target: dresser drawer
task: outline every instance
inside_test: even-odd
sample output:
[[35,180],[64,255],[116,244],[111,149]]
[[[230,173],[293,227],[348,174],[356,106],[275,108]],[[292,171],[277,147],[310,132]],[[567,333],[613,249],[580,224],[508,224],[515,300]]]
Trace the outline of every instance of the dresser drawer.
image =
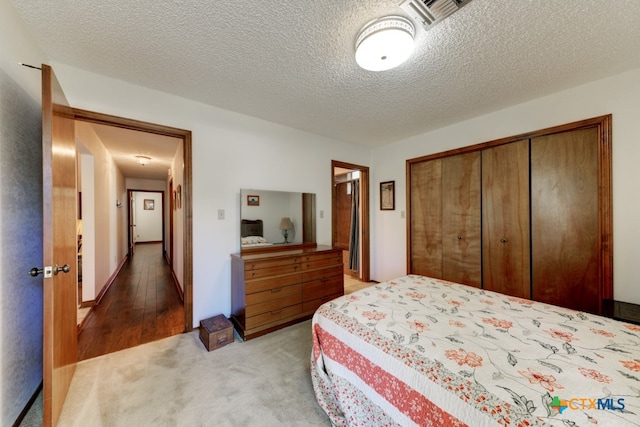
[[[288,302],[290,298],[294,297],[298,299],[285,305],[289,305],[301,302],[302,294],[302,285],[299,283],[294,285],[278,287],[267,290],[246,295],[246,303],[247,307],[251,307],[255,305],[259,305],[274,300],[278,300],[278,301],[286,299]],[[273,308],[269,308],[271,311]]]
[[344,283],[343,276],[331,276],[333,277],[321,278],[304,283],[302,294],[303,301],[313,300],[311,299],[321,298],[327,295],[342,294],[344,291]]
[[344,273],[342,265],[337,265],[330,267],[326,268],[307,271],[303,271],[302,276],[302,281],[306,282],[314,280],[321,278],[326,278],[334,276],[339,276],[344,277]]
[[301,265],[303,270],[307,270],[320,268],[339,265],[342,266],[342,258],[339,256],[335,256],[331,257],[316,259],[312,259],[308,261],[302,261]]
[[276,311],[282,308],[294,305],[299,305],[302,301],[301,291],[296,294],[264,301],[249,305],[248,303],[245,309],[245,314],[247,318],[259,315],[268,312]]
[[244,265],[245,271],[256,270],[267,268],[283,266],[300,263],[298,262],[302,261],[300,256],[292,256],[288,257],[280,257],[268,259],[249,260],[245,260]]
[[249,317],[248,314],[249,307],[247,307],[246,330],[249,330],[273,323],[275,323],[288,318],[298,316],[302,313],[302,304],[296,304],[296,305],[285,307]]
[[305,254],[300,257],[300,261],[304,263],[317,261],[325,259],[333,259],[337,261],[335,262],[342,263],[342,255],[340,251],[335,252],[315,253]]
[[298,284],[302,282],[302,274],[300,273],[291,274],[282,276],[271,277],[247,281],[245,285],[246,287],[246,294],[250,294],[290,285]]
[[269,266],[264,268],[247,270],[245,267],[245,280],[250,280],[265,277],[267,277],[279,274],[293,273],[302,269],[299,263],[293,264],[287,264],[279,266]]

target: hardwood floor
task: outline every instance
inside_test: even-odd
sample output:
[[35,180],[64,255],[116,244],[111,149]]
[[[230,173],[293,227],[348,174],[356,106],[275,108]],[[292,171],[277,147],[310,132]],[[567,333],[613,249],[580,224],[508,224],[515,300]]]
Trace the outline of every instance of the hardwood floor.
[[164,260],[160,243],[136,245],[135,254],[132,259],[128,260],[98,306],[95,306],[89,315],[78,337],[78,360],[84,360],[178,334],[184,332],[184,308],[174,284],[169,267]]

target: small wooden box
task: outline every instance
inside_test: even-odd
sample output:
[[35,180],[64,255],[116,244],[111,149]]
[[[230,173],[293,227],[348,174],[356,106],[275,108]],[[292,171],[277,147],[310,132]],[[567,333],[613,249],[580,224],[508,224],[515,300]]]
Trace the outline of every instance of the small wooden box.
[[200,328],[199,335],[201,340],[208,351],[214,350],[234,341],[233,327],[230,321],[223,315],[218,315],[211,318],[205,319],[200,322]]

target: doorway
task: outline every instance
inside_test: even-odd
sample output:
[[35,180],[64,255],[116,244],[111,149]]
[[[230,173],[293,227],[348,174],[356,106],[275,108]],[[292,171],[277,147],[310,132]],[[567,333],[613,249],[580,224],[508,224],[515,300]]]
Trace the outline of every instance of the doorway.
[[364,287],[370,280],[369,194],[369,167],[333,160],[332,161],[332,246],[343,250],[343,263],[345,267],[345,291],[349,292],[352,288]]
[[[182,234],[178,236],[171,236],[170,241],[180,242],[179,257],[174,257],[173,254],[168,255],[172,260],[174,265],[181,260],[179,267],[182,278],[184,305],[184,315],[182,331],[191,331],[193,327],[193,291],[192,287],[193,275],[192,230],[192,201],[191,197],[192,191],[192,140],[191,131],[164,126],[110,115],[77,109],[73,109],[75,120],[153,134],[177,138],[182,141],[182,152],[183,162],[182,173],[179,178],[182,183],[181,187],[180,210],[171,213],[171,218],[177,218],[180,214],[182,225]],[[165,235],[161,238],[165,242]],[[173,209],[173,201],[170,204]],[[172,231],[175,227],[169,227]]]

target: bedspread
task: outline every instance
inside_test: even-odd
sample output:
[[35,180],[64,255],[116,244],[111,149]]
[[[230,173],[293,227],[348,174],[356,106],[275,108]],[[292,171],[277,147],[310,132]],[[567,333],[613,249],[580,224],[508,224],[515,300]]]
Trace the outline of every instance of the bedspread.
[[369,287],[326,303],[317,310],[313,318],[312,378],[316,397],[335,425],[421,425],[518,426],[541,425],[564,426],[640,426],[640,326],[467,286],[421,276],[410,275]]

